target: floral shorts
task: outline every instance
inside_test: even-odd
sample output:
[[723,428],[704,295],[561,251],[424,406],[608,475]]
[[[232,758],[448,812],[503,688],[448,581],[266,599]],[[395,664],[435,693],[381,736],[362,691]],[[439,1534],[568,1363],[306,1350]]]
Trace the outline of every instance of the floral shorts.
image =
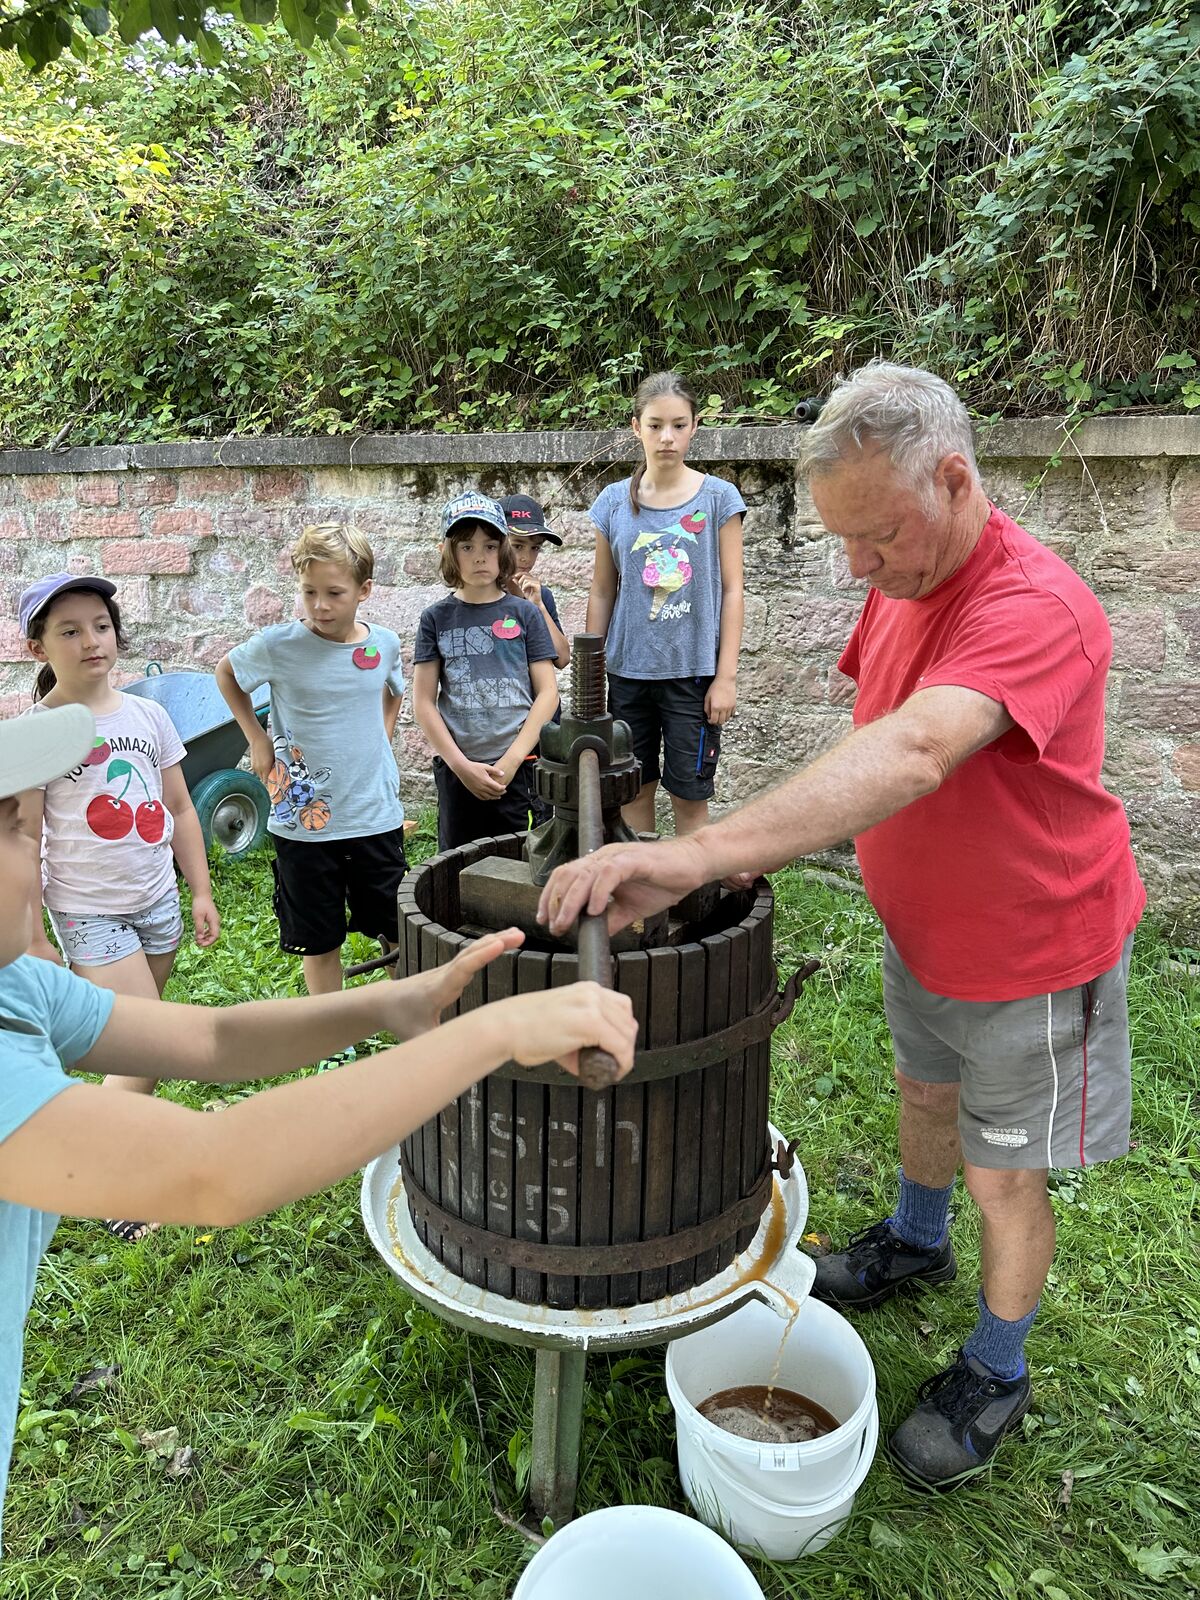
[[50,909],[48,913],[58,941],[70,965],[91,966],[109,965],[141,950],[148,955],[160,955],[175,951],[182,939],[183,929],[178,889],[173,888],[145,911],[114,917],[91,914],[70,914]]

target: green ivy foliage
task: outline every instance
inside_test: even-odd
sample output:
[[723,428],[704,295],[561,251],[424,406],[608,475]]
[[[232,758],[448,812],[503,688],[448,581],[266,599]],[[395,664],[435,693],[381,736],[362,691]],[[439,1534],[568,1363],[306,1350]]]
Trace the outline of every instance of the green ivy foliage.
[[13,51],[26,68],[37,73],[68,51],[82,63],[90,60],[92,39],[104,36],[115,25],[120,40],[131,46],[151,33],[168,46],[185,40],[195,45],[200,61],[214,66],[223,54],[221,30],[214,26],[210,11],[255,28],[279,22],[298,47],[310,50],[319,40],[344,53],[343,26],[351,16],[366,12],[368,0],[357,0],[354,13],[347,0],[103,0],[19,0],[15,3],[0,8],[0,51]]
[[6,442],[145,440],[260,433],[593,426],[623,421],[635,379],[664,363],[687,370],[709,398],[711,420],[783,418],[838,371],[879,353],[941,370],[981,414],[1200,404],[1196,365],[1200,258],[1200,23],[1183,0],[979,6],[972,0],[754,0],[719,8],[678,0],[644,11],[625,0],[384,0],[330,51],[302,55],[282,39],[213,20],[224,53],[96,41],[85,63],[66,57],[36,78],[0,67],[7,112],[0,149],[0,336],[6,356],[0,434]]

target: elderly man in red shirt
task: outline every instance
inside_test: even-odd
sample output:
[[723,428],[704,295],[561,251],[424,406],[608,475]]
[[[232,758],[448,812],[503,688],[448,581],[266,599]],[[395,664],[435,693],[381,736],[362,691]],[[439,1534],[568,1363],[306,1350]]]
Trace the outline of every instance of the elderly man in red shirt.
[[979,1471],[1028,1409],[1032,1393],[1023,1350],[1052,1258],[1056,1231],[1047,1193],[1048,1168],[1083,1167],[1129,1150],[1130,1066],[1126,985],[1133,933],[1145,903],[1122,804],[1100,782],[1111,633],[1100,604],[1079,576],[989,501],[977,473],[967,411],[945,382],[921,370],[873,362],[840,384],[805,439],[801,458],[818,514],[870,591],[839,665],[858,685],[852,734],[779,787],[687,838],[607,848],[557,871],[543,893],[541,913],[555,932],[568,929],[584,906],[619,929],[708,880],[768,871],[853,837],[867,892],[884,925],[883,986],[899,1091],[900,1188],[893,1212],[820,1261],[814,1293],[839,1307],[870,1309],[905,1288],[950,1281],[957,1269],[947,1227],[958,1166],[983,1219],[979,1319],[952,1366],[922,1384],[915,1408],[891,1437],[892,1458],[918,1484],[944,1489]]

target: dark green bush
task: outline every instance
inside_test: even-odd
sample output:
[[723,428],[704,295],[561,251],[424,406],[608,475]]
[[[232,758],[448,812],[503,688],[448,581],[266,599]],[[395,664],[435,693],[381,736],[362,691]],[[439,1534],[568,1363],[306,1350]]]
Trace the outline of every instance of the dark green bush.
[[623,0],[495,0],[490,6],[385,0],[363,24],[351,62],[226,28],[217,66],[181,51],[97,45],[88,63],[61,61],[36,80],[0,67],[7,112],[0,148],[0,320],[8,381],[0,389],[0,432],[8,442],[44,442],[69,424],[72,442],[284,431],[565,427],[620,421],[636,376],[666,362],[691,372],[722,417],[779,418],[839,370],[878,352],[934,366],[983,413],[1200,403],[1195,370],[1200,272],[1200,25],[1181,0],[1064,6],[833,0],[775,0],[718,10],[680,0],[645,12]]

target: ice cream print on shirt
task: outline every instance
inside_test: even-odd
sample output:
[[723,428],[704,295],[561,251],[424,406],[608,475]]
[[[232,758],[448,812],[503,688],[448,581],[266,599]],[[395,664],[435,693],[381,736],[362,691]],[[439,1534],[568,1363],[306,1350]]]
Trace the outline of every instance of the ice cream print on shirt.
[[705,513],[683,515],[678,522],[666,528],[640,532],[632,546],[633,551],[646,550],[641,576],[643,584],[653,591],[649,620],[667,620],[688,614],[691,609],[690,601],[683,599],[667,604],[669,597],[681,590],[690,582],[693,570],[686,546],[698,544],[698,536],[705,530],[708,519]]
[[298,826],[307,832],[320,832],[327,827],[332,817],[331,796],[329,792],[318,794],[318,786],[325,784],[332,770],[327,766],[310,772],[302,750],[286,731],[272,738],[276,759],[268,776],[267,785],[275,822],[294,831]]

